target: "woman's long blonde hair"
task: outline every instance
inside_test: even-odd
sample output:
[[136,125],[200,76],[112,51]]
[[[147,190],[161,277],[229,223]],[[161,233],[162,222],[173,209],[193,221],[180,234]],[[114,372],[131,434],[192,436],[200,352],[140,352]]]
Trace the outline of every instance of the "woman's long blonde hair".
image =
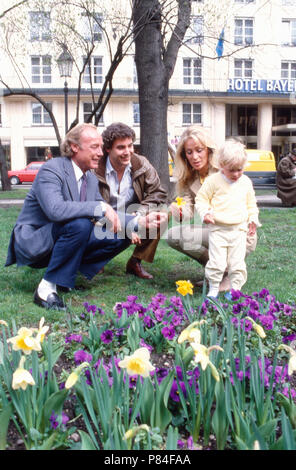
[[186,141],[191,138],[196,142],[200,142],[204,146],[208,148],[209,156],[209,167],[213,166],[213,158],[216,147],[212,139],[208,133],[202,126],[192,125],[185,130],[182,134],[179,142],[177,148],[174,163],[175,161],[174,175],[177,180],[177,186],[178,190],[181,190],[198,177],[198,171],[193,169],[186,157],[185,152],[184,146]]

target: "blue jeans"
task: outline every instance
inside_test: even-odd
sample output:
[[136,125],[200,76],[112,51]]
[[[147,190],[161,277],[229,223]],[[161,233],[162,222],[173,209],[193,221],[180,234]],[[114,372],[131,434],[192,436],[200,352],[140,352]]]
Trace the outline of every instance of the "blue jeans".
[[88,218],[80,218],[68,222],[64,224],[54,224],[53,231],[53,236],[55,243],[48,262],[46,271],[44,275],[44,279],[60,286],[72,288],[75,286],[75,282],[78,270],[88,279],[92,279],[104,265],[130,245],[130,241],[128,238],[120,239],[114,233],[111,238],[106,231],[106,238],[102,239],[96,238],[94,232],[94,225]]

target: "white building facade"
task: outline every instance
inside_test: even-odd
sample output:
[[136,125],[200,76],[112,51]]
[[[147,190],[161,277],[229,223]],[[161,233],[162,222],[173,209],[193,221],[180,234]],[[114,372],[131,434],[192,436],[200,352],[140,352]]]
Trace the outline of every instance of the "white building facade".
[[[288,151],[296,142],[296,0],[222,0],[218,2],[192,0],[192,11],[191,26],[186,35],[184,44],[180,49],[174,73],[170,82],[168,117],[168,140],[174,145],[187,125],[198,124],[208,129],[219,146],[228,137],[238,137],[250,148],[273,150],[276,156]],[[15,90],[37,91],[54,113],[61,136],[65,133],[64,80],[60,77],[56,61],[57,53],[52,42],[51,30],[55,16],[45,7],[43,12],[26,9],[22,12],[23,29],[27,27],[27,33],[22,36],[21,32],[15,36],[28,38],[25,44],[10,43],[16,50],[15,61],[19,64],[17,69],[9,58],[9,54],[2,54],[2,81]],[[10,96],[2,96],[0,138],[6,150],[10,169],[20,169],[31,161],[44,160],[46,148],[50,147],[54,156],[59,154],[56,135],[48,114],[41,104],[31,96],[14,94]],[[140,117],[138,104],[137,81],[133,54],[131,48],[114,74],[113,83],[114,90],[99,126],[102,130],[112,122],[121,121],[135,128],[138,144]],[[82,76],[82,86],[79,107],[79,122],[85,121],[92,107],[91,79],[96,93],[100,91],[110,63],[103,32],[98,25],[93,25],[92,32],[95,38],[95,47],[90,64]],[[78,72],[74,67],[72,77],[68,79],[69,95],[68,115],[70,124],[76,116]],[[223,55],[218,60],[216,49],[219,36],[224,30]],[[122,9],[124,4],[125,19],[129,17],[128,2],[117,0]],[[83,64],[83,50],[77,52],[77,59]],[[82,33],[87,36],[87,28],[83,23],[82,15]],[[8,89],[3,85],[3,94]],[[98,15],[104,15],[98,8]],[[13,2],[6,0],[7,6]]]

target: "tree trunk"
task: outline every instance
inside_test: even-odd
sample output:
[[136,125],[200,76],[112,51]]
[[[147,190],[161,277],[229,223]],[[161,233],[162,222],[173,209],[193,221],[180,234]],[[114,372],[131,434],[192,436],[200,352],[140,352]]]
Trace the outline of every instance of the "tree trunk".
[[135,58],[138,76],[140,119],[140,133],[141,151],[149,160],[156,169],[160,177],[162,183],[167,189],[169,184],[168,167],[167,123],[168,89],[168,79],[165,67],[162,58],[161,13],[161,9],[158,0],[142,0],[139,2],[135,2],[133,19],[135,27]]
[[5,150],[3,147],[1,140],[0,141],[0,168],[2,187],[2,191],[10,191],[11,189],[11,185],[8,176],[7,172],[7,168],[6,159]]
[[162,33],[162,20],[163,14],[162,7],[165,2],[157,0],[133,0],[133,17],[135,44],[135,57],[138,79],[140,117],[140,129],[141,151],[146,156],[156,169],[165,188],[169,190],[168,147],[167,117],[169,81],[174,69],[179,49],[190,22],[191,0],[178,0],[178,19],[166,47],[165,48]]

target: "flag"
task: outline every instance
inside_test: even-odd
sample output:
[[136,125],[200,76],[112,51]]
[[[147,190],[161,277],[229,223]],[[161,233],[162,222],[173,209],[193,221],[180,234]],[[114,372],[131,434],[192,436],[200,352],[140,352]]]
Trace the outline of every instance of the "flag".
[[216,48],[216,52],[219,60],[223,54],[224,44],[224,28],[223,28],[220,34],[218,42]]

